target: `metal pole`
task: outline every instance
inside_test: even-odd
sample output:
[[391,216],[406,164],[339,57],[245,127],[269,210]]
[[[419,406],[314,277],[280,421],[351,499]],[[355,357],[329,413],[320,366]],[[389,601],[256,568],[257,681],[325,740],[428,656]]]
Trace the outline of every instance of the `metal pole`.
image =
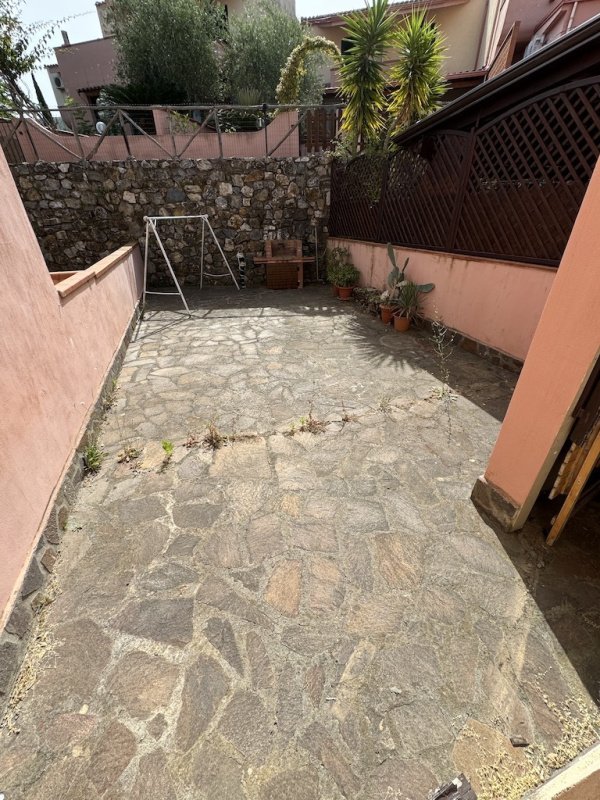
[[203,287],[204,260],[204,253],[205,231],[205,225],[206,221],[203,216],[202,227],[202,232],[201,255],[201,267],[200,286],[201,290]]
[[267,123],[267,115],[268,107],[265,102],[262,107],[263,113],[263,121],[265,137],[265,157],[269,156],[268,138]]
[[151,218],[147,218],[151,226],[166,263],[176,286],[178,292],[187,311],[189,316],[191,316],[191,312],[189,308],[169,259],[157,231],[155,224]]
[[220,244],[207,217],[206,219],[206,223],[221,254],[224,262],[239,292],[240,288],[233,272],[222,249]]
[[145,310],[146,298],[147,274],[148,261],[149,239],[149,220],[145,217],[146,225],[145,242],[144,265],[143,297],[142,298],[142,316]]

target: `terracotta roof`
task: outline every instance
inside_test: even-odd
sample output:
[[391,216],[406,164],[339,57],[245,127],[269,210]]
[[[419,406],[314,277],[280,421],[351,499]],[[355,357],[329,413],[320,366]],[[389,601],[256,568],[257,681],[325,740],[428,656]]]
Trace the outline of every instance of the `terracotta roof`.
[[[390,10],[395,10],[401,7],[434,9],[437,7],[441,7],[465,4],[469,0],[397,0],[389,4]],[[301,18],[302,22],[317,25],[338,25],[342,23],[345,16],[352,13],[364,11],[364,9],[359,8],[338,12],[333,12],[329,14]]]

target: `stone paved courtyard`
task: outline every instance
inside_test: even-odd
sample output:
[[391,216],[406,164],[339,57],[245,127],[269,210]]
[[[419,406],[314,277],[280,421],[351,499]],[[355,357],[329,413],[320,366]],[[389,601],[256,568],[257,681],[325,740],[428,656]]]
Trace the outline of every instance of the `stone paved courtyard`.
[[[500,537],[481,520],[468,497],[485,465],[514,383],[513,375],[457,348],[450,362],[453,397],[443,399],[429,333],[397,334],[320,288],[299,292],[206,292],[190,319],[174,310],[148,311],[129,348],[112,408],[100,436],[107,455],[98,475],[86,479],[69,520],[55,572],[57,596],[48,607],[21,680],[32,683],[19,705],[0,739],[0,789],[8,800],[131,798],[159,800],[419,800],[463,770],[485,797],[508,798],[492,789],[484,770],[496,762],[513,777],[528,773],[527,749],[510,744],[515,736],[545,751],[586,742],[586,705],[598,691],[598,618],[580,611],[600,596],[592,530],[583,529],[547,551],[534,523],[520,536]],[[209,426],[231,440],[215,451],[202,442]],[[164,467],[161,440],[174,442],[172,461]],[[142,451],[138,458],[117,461],[126,446]],[[567,701],[576,701],[574,720],[564,713]]]

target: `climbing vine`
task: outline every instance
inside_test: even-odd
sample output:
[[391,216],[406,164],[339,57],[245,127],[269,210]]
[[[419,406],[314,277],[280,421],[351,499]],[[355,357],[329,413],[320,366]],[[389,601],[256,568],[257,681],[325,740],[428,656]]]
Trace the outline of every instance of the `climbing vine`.
[[334,43],[320,36],[305,36],[302,42],[293,49],[282,70],[280,80],[276,90],[278,103],[282,105],[291,105],[299,102],[302,80],[306,72],[306,61],[312,54],[319,53],[330,57],[337,63],[340,58],[340,54]]

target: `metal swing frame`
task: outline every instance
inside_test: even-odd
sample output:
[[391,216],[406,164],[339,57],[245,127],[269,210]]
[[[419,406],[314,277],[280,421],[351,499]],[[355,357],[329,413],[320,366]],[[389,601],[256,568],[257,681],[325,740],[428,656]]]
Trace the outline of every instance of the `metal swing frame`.
[[[157,227],[158,222],[168,220],[183,220],[198,219],[202,220],[202,233],[200,279],[200,288],[203,289],[203,279],[205,274],[209,277],[214,278],[225,277],[229,274],[239,292],[239,285],[213,229],[207,215],[189,215],[185,216],[143,216],[146,224],[144,263],[144,274],[142,308],[145,308],[147,295],[157,295],[170,296],[179,295],[187,312],[191,317],[191,312],[173,268],[160,237]],[[150,233],[152,230],[175,285],[176,291],[164,292],[147,290],[148,258]],[[204,268],[205,232],[207,226],[227,268],[227,272],[217,274],[205,272]]]

